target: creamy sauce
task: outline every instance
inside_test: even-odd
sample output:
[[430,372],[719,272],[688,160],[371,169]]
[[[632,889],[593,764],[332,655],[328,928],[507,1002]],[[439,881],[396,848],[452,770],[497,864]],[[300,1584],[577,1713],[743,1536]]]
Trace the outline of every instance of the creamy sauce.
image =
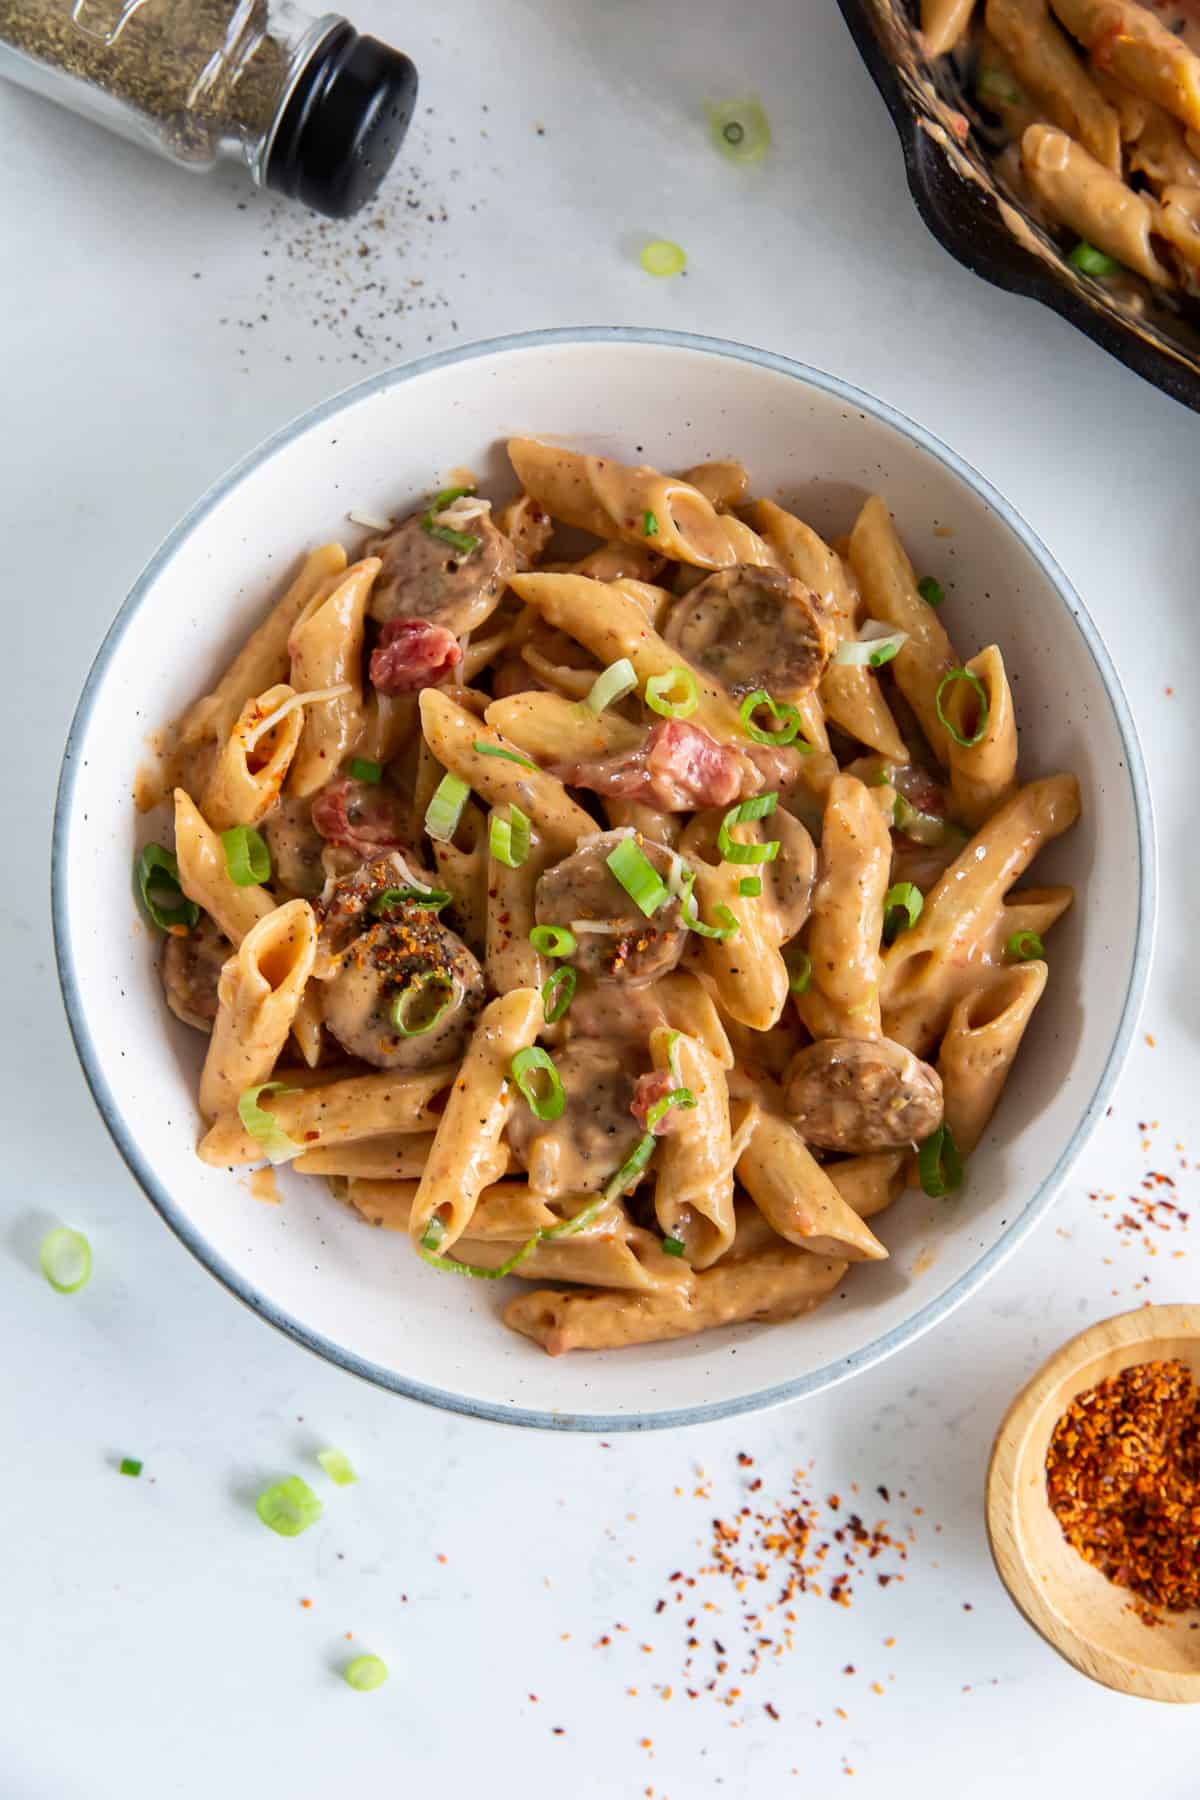
[[[643,1071],[627,1045],[598,1040],[572,1040],[554,1059],[566,1094],[566,1109],[557,1121],[541,1121],[523,1101],[514,1106],[507,1127],[508,1144],[518,1164],[527,1170],[532,1189],[549,1197],[598,1191],[617,1170],[643,1135],[630,1110],[636,1075]],[[648,1066],[649,1054],[643,1047],[642,1066]]]
[[268,1165],[255,1171],[247,1178],[245,1185],[254,1199],[264,1204],[281,1205],[283,1197],[278,1188],[275,1169]]

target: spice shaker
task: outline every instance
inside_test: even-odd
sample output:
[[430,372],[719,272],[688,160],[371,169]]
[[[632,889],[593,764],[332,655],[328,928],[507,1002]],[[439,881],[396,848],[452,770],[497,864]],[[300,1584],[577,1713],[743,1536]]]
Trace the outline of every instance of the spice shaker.
[[348,217],[373,196],[400,146],[415,107],[416,68],[406,55],[359,31],[337,13],[314,17],[288,0],[0,0],[0,73],[192,169],[210,169],[221,157],[245,160],[257,184],[292,197],[331,217]]

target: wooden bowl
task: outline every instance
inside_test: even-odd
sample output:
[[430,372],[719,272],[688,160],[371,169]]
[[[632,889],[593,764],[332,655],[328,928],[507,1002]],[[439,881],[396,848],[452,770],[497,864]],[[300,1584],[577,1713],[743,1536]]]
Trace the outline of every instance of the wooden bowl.
[[1132,1592],[1108,1581],[1068,1544],[1047,1500],[1045,1466],[1048,1445],[1057,1420],[1080,1392],[1138,1362],[1182,1360],[1200,1382],[1200,1306],[1161,1305],[1123,1314],[1088,1328],[1057,1351],[1016,1398],[1002,1422],[994,1444],[987,1478],[987,1528],[996,1567],[1014,1603],[1043,1638],[1081,1672],[1113,1689],[1161,1701],[1200,1702],[1200,1610],[1163,1615],[1163,1622],[1149,1627],[1138,1617]]

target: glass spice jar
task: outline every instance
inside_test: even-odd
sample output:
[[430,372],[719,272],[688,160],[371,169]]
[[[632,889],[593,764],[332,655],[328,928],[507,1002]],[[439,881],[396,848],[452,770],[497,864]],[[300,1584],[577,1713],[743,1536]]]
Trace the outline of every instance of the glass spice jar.
[[373,196],[401,144],[414,109],[417,87],[416,68],[406,55],[358,31],[338,14],[315,17],[287,0],[0,0],[0,73],[190,168],[209,169],[222,157],[245,160],[257,184],[299,199],[331,217],[348,217]]

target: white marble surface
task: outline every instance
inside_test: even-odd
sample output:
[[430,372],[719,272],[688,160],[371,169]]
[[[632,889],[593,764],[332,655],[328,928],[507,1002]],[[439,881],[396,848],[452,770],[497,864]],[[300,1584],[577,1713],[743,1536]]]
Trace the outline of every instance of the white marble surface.
[[[1185,1211],[1197,1201],[1195,1095],[1200,984],[1194,947],[1195,567],[1198,423],[1039,308],[990,289],[959,269],[926,234],[908,200],[893,133],[834,9],[769,0],[758,6],[463,0],[403,19],[425,81],[421,117],[383,204],[356,226],[326,226],[251,193],[234,172],[194,182],[20,93],[0,87],[5,592],[19,650],[4,691],[12,758],[3,812],[11,865],[0,917],[8,976],[5,1063],[7,1207],[0,1259],[6,1465],[0,1488],[0,1790],[7,1800],[360,1792],[369,1784],[527,1795],[869,1794],[1096,1792],[1183,1800],[1197,1788],[1188,1714],[1107,1695],[1058,1662],[1014,1613],[991,1570],[980,1515],[987,1446],[1006,1401],[1040,1357],[1089,1319],[1193,1292],[1192,1233],[1117,1228],[1148,1170],[1171,1174]],[[827,1397],[730,1427],[605,1443],[508,1432],[438,1415],[354,1384],[243,1313],[174,1242],[127,1178],[91,1107],[62,1022],[49,937],[46,846],[60,748],[85,669],[129,582],[177,515],[230,461],[295,412],[368,371],[445,343],[546,323],[667,323],[769,346],[845,375],[923,420],[996,482],[1027,515],[1084,593],[1123,672],[1146,745],[1161,827],[1164,896],[1155,976],[1140,1038],[1111,1113],[1048,1222],[984,1293],[913,1350]],[[711,1577],[656,1614],[670,1574],[710,1563],[713,1515],[785,1496],[800,1464],[814,1489],[913,1532],[902,1583],[876,1584],[893,1551],[857,1580],[850,1609],[798,1595],[790,1651],[741,1678],[748,1638],[731,1581]],[[777,137],[769,164],[741,173],[712,156],[696,113],[703,97],[747,88],[763,96]],[[295,1469],[310,1475],[328,1499],[322,1525],[290,1543],[264,1534],[247,1500],[265,1477]],[[65,1217],[89,1231],[98,1266],[83,1295],[57,1298],[35,1271],[44,1222]],[[691,255],[687,279],[653,284],[633,258],[643,233],[678,238]],[[393,1679],[376,1695],[353,1695],[334,1673],[353,1646],[384,1655]],[[356,1489],[332,1490],[310,1461],[321,1442],[345,1447],[363,1474]],[[690,1615],[703,1645],[698,1699],[687,1698],[682,1648]],[[391,8],[360,0],[357,20],[387,35]],[[121,1454],[145,1458],[140,1482],[114,1473]],[[717,1636],[730,1666],[710,1694]]]

